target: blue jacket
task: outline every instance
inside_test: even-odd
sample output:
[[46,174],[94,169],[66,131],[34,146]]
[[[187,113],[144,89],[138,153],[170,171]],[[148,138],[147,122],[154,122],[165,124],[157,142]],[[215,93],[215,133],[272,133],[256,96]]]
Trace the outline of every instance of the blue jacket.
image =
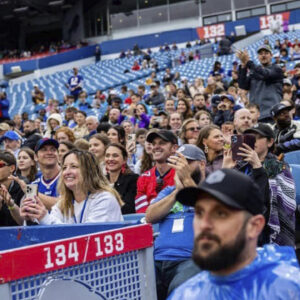
[[216,300],[280,300],[300,300],[300,270],[296,259],[294,250],[290,247],[281,247],[273,245],[268,245],[263,248],[258,248],[256,259],[249,265],[243,269],[227,276],[216,276],[206,271],[202,271],[183,284],[172,293],[168,300],[199,300],[203,299]]

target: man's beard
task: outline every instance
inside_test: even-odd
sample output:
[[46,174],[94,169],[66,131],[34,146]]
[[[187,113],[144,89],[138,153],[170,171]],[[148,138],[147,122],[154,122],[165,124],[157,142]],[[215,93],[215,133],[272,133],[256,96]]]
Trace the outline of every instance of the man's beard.
[[[204,232],[199,235],[195,238],[194,247],[192,256],[195,263],[203,270],[213,271],[217,271],[224,270],[238,263],[243,260],[242,254],[244,250],[246,243],[246,237],[245,230],[246,232],[247,219],[234,241],[226,245],[222,246],[207,256],[201,256],[198,242],[204,237],[216,241],[220,245],[221,241],[219,237],[208,232]],[[212,247],[209,245],[201,247],[206,248]]]
[[278,120],[277,119],[277,123],[280,128],[285,128],[290,126],[291,124],[291,119],[289,118],[290,119]]

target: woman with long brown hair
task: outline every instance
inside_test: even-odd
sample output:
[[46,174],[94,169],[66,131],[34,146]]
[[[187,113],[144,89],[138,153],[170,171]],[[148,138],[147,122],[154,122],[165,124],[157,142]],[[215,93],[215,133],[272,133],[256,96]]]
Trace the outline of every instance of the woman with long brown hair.
[[181,140],[182,144],[195,144],[197,140],[199,134],[200,128],[198,122],[194,119],[191,118],[184,121],[179,136]]
[[38,196],[35,202],[28,198],[23,201],[21,208],[21,216],[29,220],[37,219],[40,224],[50,225],[53,224],[70,224],[83,223],[106,222],[115,222],[124,220],[121,214],[121,206],[124,204],[117,192],[111,187],[100,169],[96,159],[92,153],[75,149],[73,149],[66,154],[63,158],[61,175],[59,183],[59,189],[60,199],[56,205],[52,207],[50,215]]
[[135,198],[137,190],[137,181],[139,176],[131,171],[127,164],[128,155],[125,147],[120,144],[116,143],[111,143],[107,148],[105,152],[105,164],[107,173],[107,177],[110,183],[117,191],[120,194],[121,198],[125,204],[122,207],[122,213],[124,214],[135,213]]
[[184,120],[188,119],[193,117],[193,113],[189,102],[186,98],[178,100],[177,107],[177,112],[181,114]]
[[27,147],[22,147],[24,148],[21,148],[18,154],[17,160],[17,164],[16,175],[22,179],[25,179],[26,183],[30,183],[36,179],[37,172],[37,165],[35,160],[34,157],[35,154],[33,150]]

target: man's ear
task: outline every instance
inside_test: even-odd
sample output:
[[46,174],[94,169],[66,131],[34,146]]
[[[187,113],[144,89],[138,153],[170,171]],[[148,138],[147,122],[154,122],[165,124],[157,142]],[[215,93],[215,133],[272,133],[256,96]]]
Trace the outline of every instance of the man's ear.
[[249,220],[247,226],[247,234],[249,239],[254,240],[252,239],[257,239],[261,233],[265,225],[265,219],[263,215],[259,214],[259,215],[252,216]]
[[11,174],[13,174],[14,173],[16,169],[16,165],[11,165],[9,166]]

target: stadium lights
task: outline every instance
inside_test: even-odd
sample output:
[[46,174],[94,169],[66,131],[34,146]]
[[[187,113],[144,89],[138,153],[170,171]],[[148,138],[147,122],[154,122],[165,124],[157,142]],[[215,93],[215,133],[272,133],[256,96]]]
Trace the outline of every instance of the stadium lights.
[[58,0],[56,1],[51,1],[47,4],[50,6],[59,6],[64,4],[64,0]]
[[27,6],[23,6],[25,7],[19,7],[14,9],[13,11],[17,13],[26,12],[27,11],[29,7]]

